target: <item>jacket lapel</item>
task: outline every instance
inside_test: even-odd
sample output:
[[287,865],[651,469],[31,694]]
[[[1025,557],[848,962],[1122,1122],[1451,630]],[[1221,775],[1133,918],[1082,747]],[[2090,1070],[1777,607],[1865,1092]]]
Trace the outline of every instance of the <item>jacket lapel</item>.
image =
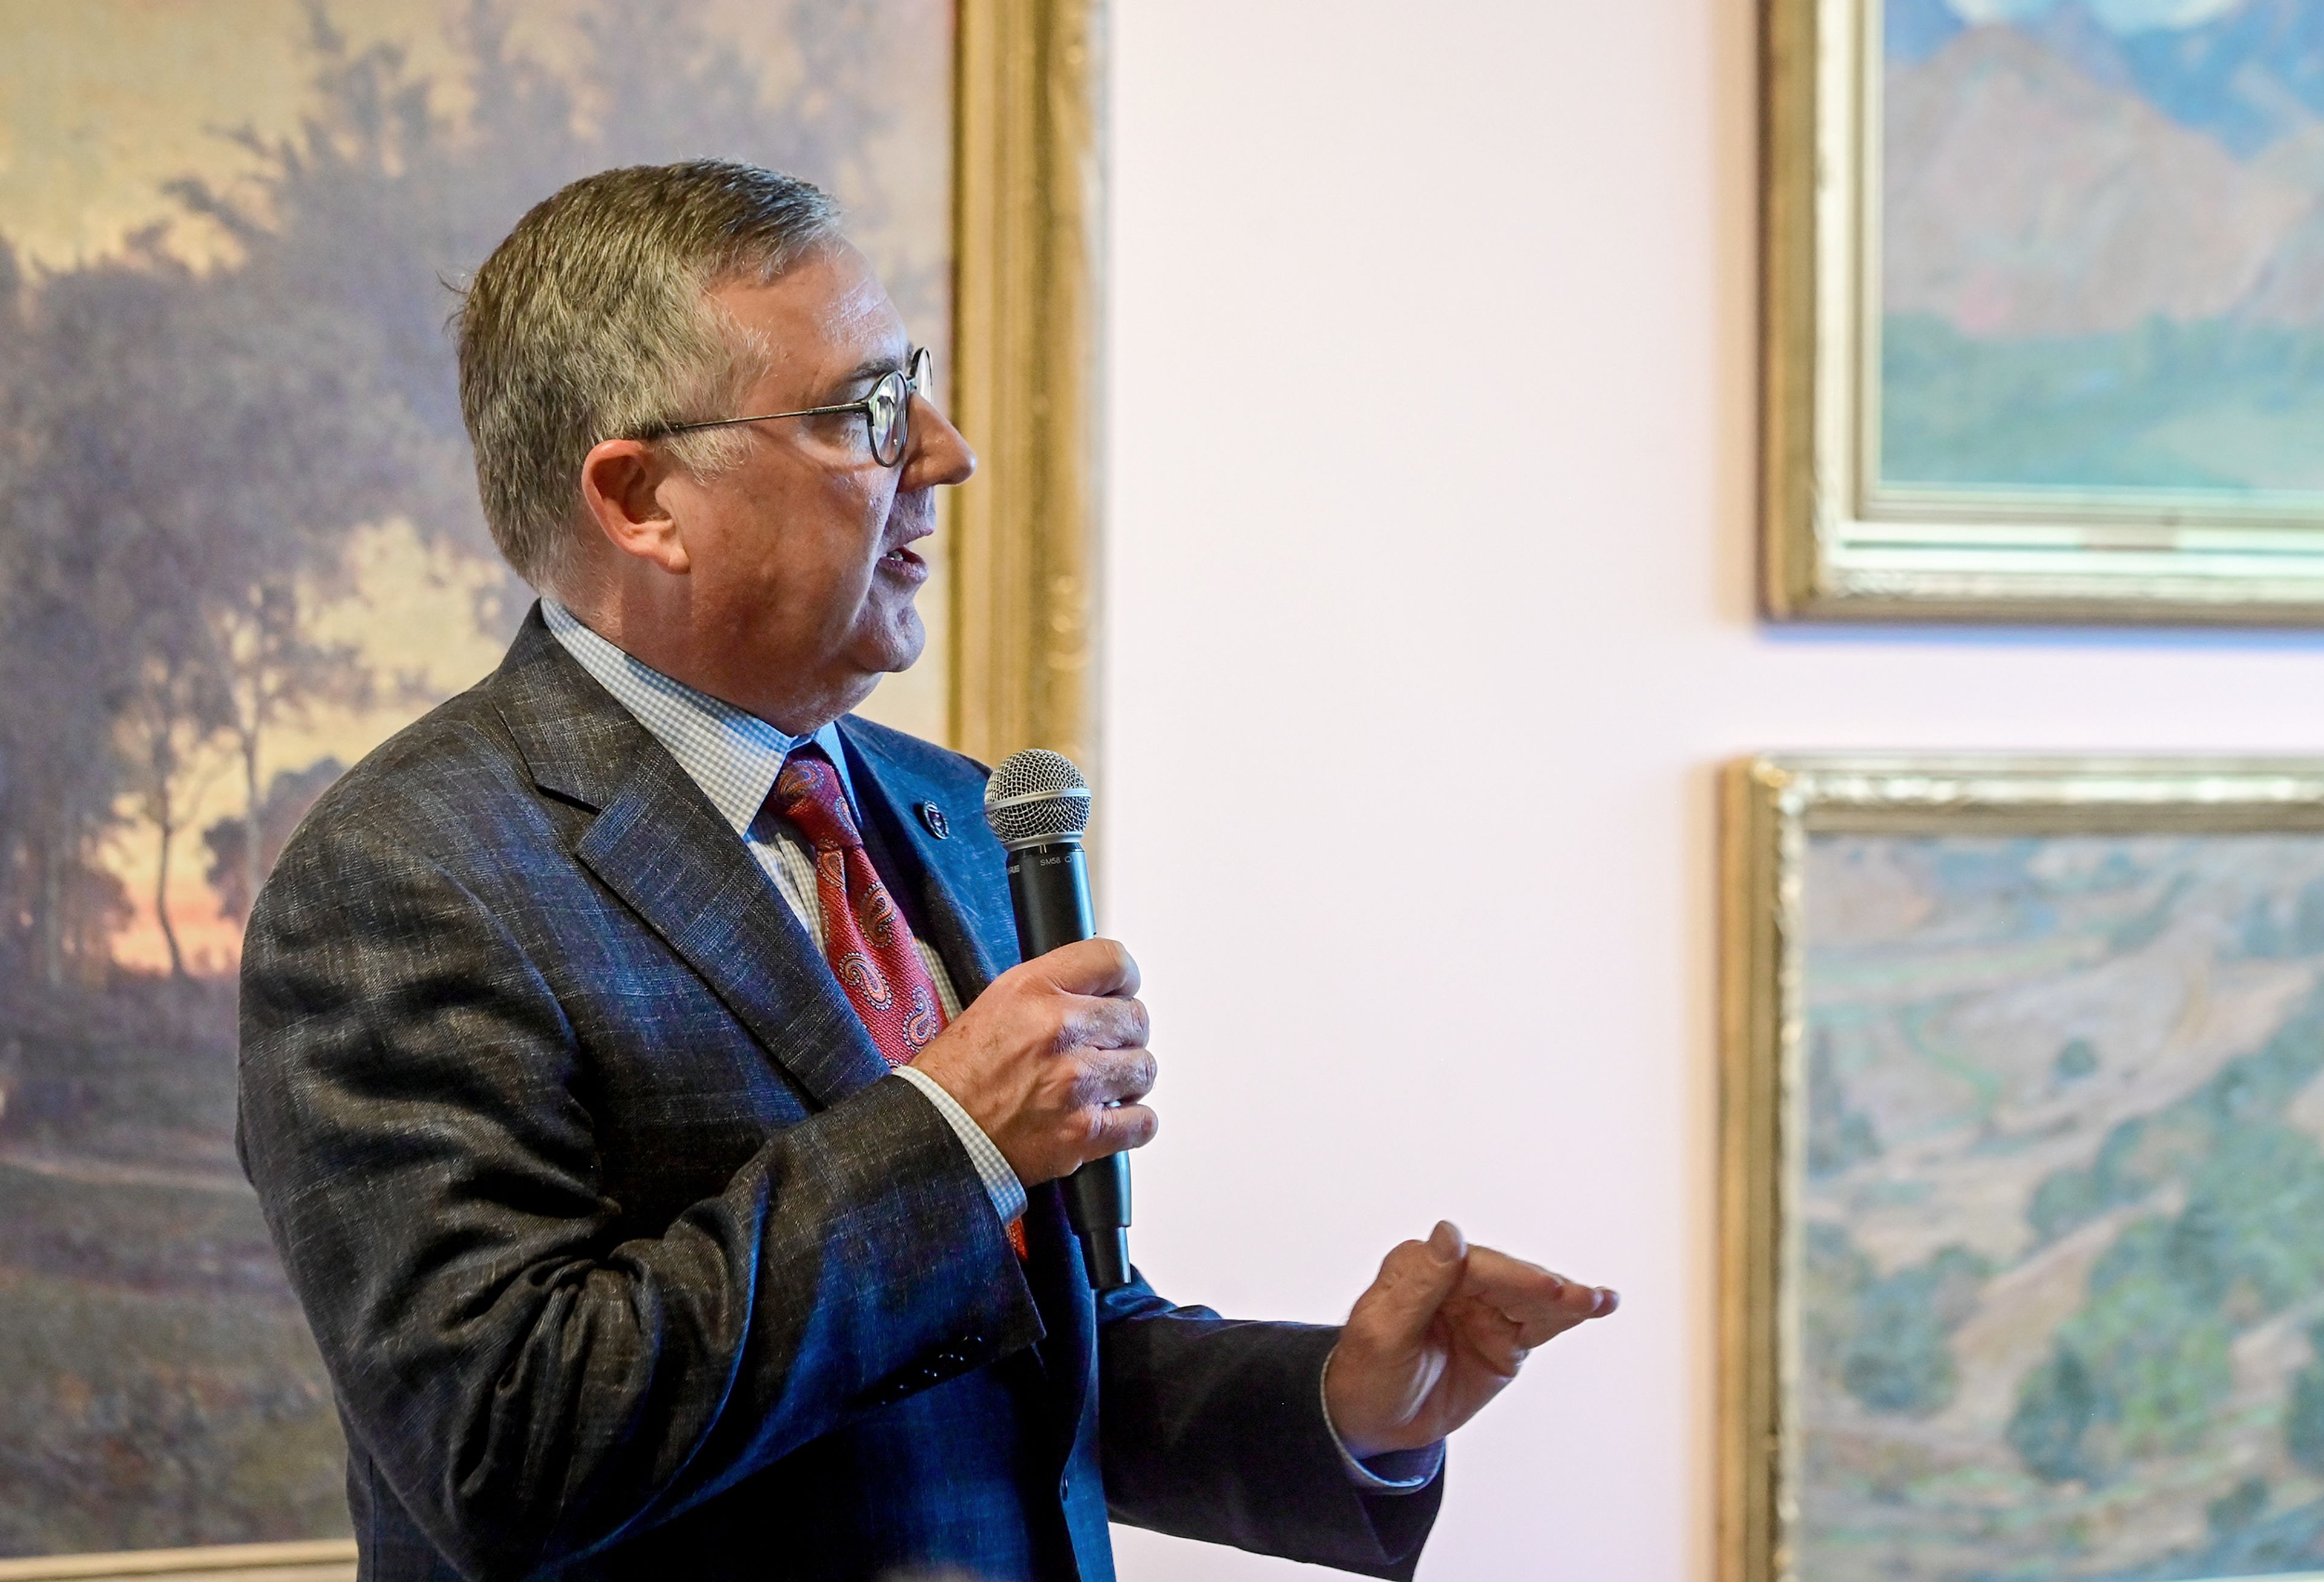
[[575,848],[575,856],[641,918],[820,1103],[829,1106],[886,1074],[885,1063],[801,924],[740,839],[665,749],[564,651],[535,610],[492,683],[499,709],[540,788],[596,811]]
[[[857,797],[892,851],[916,872],[894,877],[917,884],[932,943],[953,969],[964,1005],[1020,958],[1002,851],[985,822],[979,796],[921,774],[851,718],[840,722]],[[1039,1393],[1057,1438],[1055,1451],[1061,1458],[1068,1452],[1093,1377],[1096,1316],[1078,1241],[1067,1219],[1060,1190],[1052,1182],[1028,1192],[1025,1225],[1028,1254],[1026,1273],[1047,1330],[1034,1355],[1046,1383]],[[929,804],[942,812],[949,837],[935,838],[918,811]]]
[[[967,1005],[997,976],[1020,960],[1005,873],[1005,856],[985,822],[981,802],[957,786],[940,783],[911,767],[851,716],[839,722],[855,793],[868,817],[877,819],[889,846],[910,868],[933,944],[954,975],[961,1000]],[[939,809],[950,834],[941,841],[931,833],[918,810],[925,805]]]
[[625,785],[577,845],[576,855],[645,920],[821,1103],[830,1105],[885,1075],[887,1066],[802,925],[743,843],[658,743],[640,756]]

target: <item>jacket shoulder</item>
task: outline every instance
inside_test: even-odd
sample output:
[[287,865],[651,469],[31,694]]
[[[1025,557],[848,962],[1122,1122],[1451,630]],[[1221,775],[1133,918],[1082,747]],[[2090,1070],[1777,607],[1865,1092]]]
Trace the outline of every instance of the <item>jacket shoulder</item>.
[[991,769],[977,759],[859,715],[850,714],[843,722],[844,731],[862,746],[918,775],[951,788],[958,788],[980,799]]
[[493,810],[532,804],[521,752],[486,694],[489,680],[451,698],[392,734],[333,783],[303,817],[285,849],[285,858],[364,830],[398,837],[420,849],[440,844],[445,832],[493,819]]

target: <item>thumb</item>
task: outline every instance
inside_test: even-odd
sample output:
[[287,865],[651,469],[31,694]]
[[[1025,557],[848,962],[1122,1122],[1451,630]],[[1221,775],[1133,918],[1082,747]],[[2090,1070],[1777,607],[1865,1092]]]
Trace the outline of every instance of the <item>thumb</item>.
[[1139,970],[1125,946],[1117,942],[1101,936],[1064,944],[1023,964],[1023,969],[1061,992],[1100,998],[1135,998],[1141,986]]
[[1388,1253],[1372,1286],[1359,1300],[1350,1316],[1349,1328],[1359,1329],[1374,1346],[1416,1345],[1463,1276],[1468,1248],[1457,1226],[1440,1220],[1426,1241],[1406,1241]]

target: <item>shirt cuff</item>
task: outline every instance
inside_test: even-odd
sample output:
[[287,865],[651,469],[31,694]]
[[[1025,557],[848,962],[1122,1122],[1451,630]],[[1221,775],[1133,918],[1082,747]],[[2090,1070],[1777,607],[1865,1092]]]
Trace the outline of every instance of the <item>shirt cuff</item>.
[[898,1066],[890,1074],[908,1081],[926,1096],[958,1136],[991,1200],[993,1209],[1004,1226],[1022,1218],[1027,1207],[1027,1194],[1015,1172],[985,1132],[936,1080],[908,1066]]
[[1430,1485],[1441,1472],[1444,1458],[1443,1441],[1413,1449],[1388,1452],[1360,1461],[1351,1455],[1332,1420],[1328,1399],[1328,1375],[1332,1358],[1327,1357],[1319,1383],[1325,1424],[1349,1478],[1362,1492],[1379,1494],[1410,1494]]

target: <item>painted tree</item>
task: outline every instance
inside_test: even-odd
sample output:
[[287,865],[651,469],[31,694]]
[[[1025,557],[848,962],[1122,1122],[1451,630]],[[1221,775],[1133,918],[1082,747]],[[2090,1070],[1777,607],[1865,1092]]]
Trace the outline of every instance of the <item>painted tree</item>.
[[[458,24],[474,113],[456,123],[439,91],[390,45],[354,51],[319,8],[309,15],[317,106],[293,134],[270,140],[246,129],[234,136],[263,162],[259,179],[242,195],[189,179],[171,188],[187,211],[225,229],[244,259],[207,294],[204,362],[234,394],[208,411],[236,473],[223,481],[203,603],[234,708],[227,727],[243,763],[244,895],[263,878],[264,745],[277,727],[324,707],[368,704],[379,690],[353,649],[316,640],[309,617],[318,598],[349,591],[343,550],[353,528],[396,517],[464,554],[492,555],[475,502],[445,322],[456,299],[446,282],[462,280],[529,205],[570,177],[609,165],[752,145],[757,156],[865,189],[861,150],[877,127],[878,18],[862,3],[828,7],[800,31],[803,91],[784,115],[769,116],[757,74],[683,6],[645,30],[614,11],[583,17],[581,67],[563,75],[509,49],[509,7],[476,0]],[[582,103],[591,89],[616,105]]]
[[147,657],[134,699],[122,715],[123,746],[139,809],[156,832],[158,850],[152,899],[173,980],[189,977],[172,915],[171,872],[176,844],[185,821],[188,798],[180,794],[189,768],[205,743],[222,727],[226,715],[213,673],[196,658],[165,643],[155,645]]
[[[184,669],[186,624],[171,618],[184,536],[171,534],[152,494],[158,474],[143,435],[168,418],[153,398],[169,382],[155,350],[188,276],[144,249],[133,257],[46,281],[23,295],[4,363],[15,375],[4,575],[0,579],[0,641],[8,685],[0,688],[0,735],[11,742],[11,796],[20,813],[9,830],[18,905],[10,919],[42,984],[99,981],[108,961],[105,940],[117,916],[118,888],[100,864],[99,846],[123,819],[119,801],[133,764],[123,753],[123,723],[149,679]],[[167,630],[177,658],[149,668],[151,639]]]
[[251,874],[268,872],[301,819],[346,768],[337,758],[327,757],[300,770],[279,770],[272,776],[264,797],[259,828],[262,844],[254,862],[247,850],[248,821],[241,817],[220,819],[205,831],[203,838],[210,857],[206,878],[219,898],[222,915],[237,922],[246,921],[255,892],[249,886]]
[[[179,264],[161,229],[133,240],[123,254],[30,279],[0,254],[0,950],[23,950],[48,983],[105,969],[103,939],[118,910],[98,855],[124,817],[169,809],[175,848],[188,767],[224,743],[239,761],[244,896],[264,874],[263,790],[283,729],[307,717],[395,694],[351,647],[321,637],[318,612],[357,590],[347,551],[364,527],[402,520],[428,543],[478,560],[493,555],[477,508],[447,331],[457,286],[525,209],[567,179],[610,165],[719,152],[792,169],[844,192],[868,224],[886,216],[865,152],[895,122],[889,73],[902,38],[942,39],[941,7],[788,0],[773,76],[720,33],[706,5],[674,5],[642,29],[626,7],[585,7],[555,68],[512,46],[507,0],[472,0],[453,26],[460,82],[433,80],[393,47],[352,48],[321,5],[309,10],[312,111],[287,135],[233,133],[259,170],[232,189],[189,178],[170,187],[186,222],[222,228],[234,255],[203,272]],[[899,297],[940,315],[942,279],[899,279]],[[489,594],[477,611],[450,613],[505,631],[520,606]]]

